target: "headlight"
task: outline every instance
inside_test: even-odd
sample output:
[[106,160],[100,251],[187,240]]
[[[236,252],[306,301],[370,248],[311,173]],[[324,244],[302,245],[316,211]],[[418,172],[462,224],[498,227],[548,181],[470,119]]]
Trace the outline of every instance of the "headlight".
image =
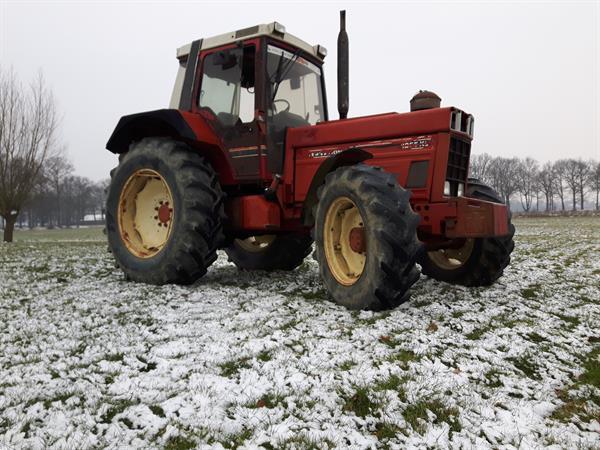
[[449,181],[445,181],[444,186],[444,190],[443,192],[445,196],[449,196],[451,195],[450,188],[450,183]]
[[458,197],[460,197],[464,196],[464,187],[465,187],[464,183],[458,183],[457,194]]

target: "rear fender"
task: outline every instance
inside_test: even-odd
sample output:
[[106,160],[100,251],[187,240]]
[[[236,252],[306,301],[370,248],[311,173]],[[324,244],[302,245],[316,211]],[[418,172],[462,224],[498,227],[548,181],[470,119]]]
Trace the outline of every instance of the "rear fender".
[[302,221],[303,225],[308,226],[314,225],[313,206],[317,204],[318,200],[317,192],[319,187],[324,183],[326,175],[342,166],[348,166],[356,164],[369,159],[373,158],[373,154],[358,148],[350,148],[327,158],[318,168],[311,182],[304,204],[302,212]]
[[222,150],[222,143],[212,129],[200,115],[174,109],[163,109],[122,116],[105,147],[113,153],[122,154],[127,152],[131,144],[148,137],[169,137],[186,143],[208,159],[214,169],[218,172],[221,183],[225,184],[234,183],[234,177],[229,163]]

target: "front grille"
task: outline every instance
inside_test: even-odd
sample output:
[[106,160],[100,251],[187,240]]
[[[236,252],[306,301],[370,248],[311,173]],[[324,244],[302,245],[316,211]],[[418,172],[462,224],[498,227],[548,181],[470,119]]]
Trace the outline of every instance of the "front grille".
[[458,183],[465,183],[467,178],[470,154],[470,143],[451,136],[446,177],[446,180],[450,182],[452,196],[457,196]]

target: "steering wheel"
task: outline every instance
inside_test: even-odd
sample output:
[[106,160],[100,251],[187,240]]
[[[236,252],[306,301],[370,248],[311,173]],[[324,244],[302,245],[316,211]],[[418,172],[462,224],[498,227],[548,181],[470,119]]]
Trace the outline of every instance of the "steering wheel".
[[290,109],[290,102],[284,99],[277,99],[273,101],[273,103],[274,107],[276,103],[281,102],[285,104],[286,106],[284,107],[286,108],[281,111],[280,112],[278,107],[275,108],[277,113],[282,112],[288,112]]

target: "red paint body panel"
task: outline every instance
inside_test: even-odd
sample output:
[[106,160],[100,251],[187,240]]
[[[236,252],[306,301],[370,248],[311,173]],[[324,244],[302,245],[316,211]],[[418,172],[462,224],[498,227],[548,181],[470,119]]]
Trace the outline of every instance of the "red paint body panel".
[[226,212],[230,220],[232,228],[240,230],[275,230],[280,228],[281,220],[281,211],[279,205],[273,202],[269,202],[263,195],[248,195],[230,199],[226,205]]
[[[378,166],[395,175],[401,186],[406,186],[411,163],[422,161],[428,161],[426,181],[422,187],[411,188],[413,209],[422,216],[418,235],[436,238],[452,238],[507,235],[507,208],[503,205],[467,198],[448,198],[443,195],[444,184],[448,163],[451,135],[469,141],[469,137],[450,131],[450,119],[453,108],[438,108],[401,114],[392,113],[320,123],[316,125],[289,129],[287,133],[284,166],[281,182],[276,192],[276,201],[269,201],[262,195],[247,195],[228,199],[226,209],[233,229],[278,232],[309,232],[300,221],[310,184],[320,166],[327,158],[350,148],[359,148],[372,154],[373,158],[365,161],[366,164]],[[231,169],[230,162],[222,148],[222,143],[204,116],[198,113],[182,113],[194,131],[212,150],[208,156],[219,175],[221,184],[225,187],[239,183]],[[273,177],[269,174],[256,181],[266,187]]]

